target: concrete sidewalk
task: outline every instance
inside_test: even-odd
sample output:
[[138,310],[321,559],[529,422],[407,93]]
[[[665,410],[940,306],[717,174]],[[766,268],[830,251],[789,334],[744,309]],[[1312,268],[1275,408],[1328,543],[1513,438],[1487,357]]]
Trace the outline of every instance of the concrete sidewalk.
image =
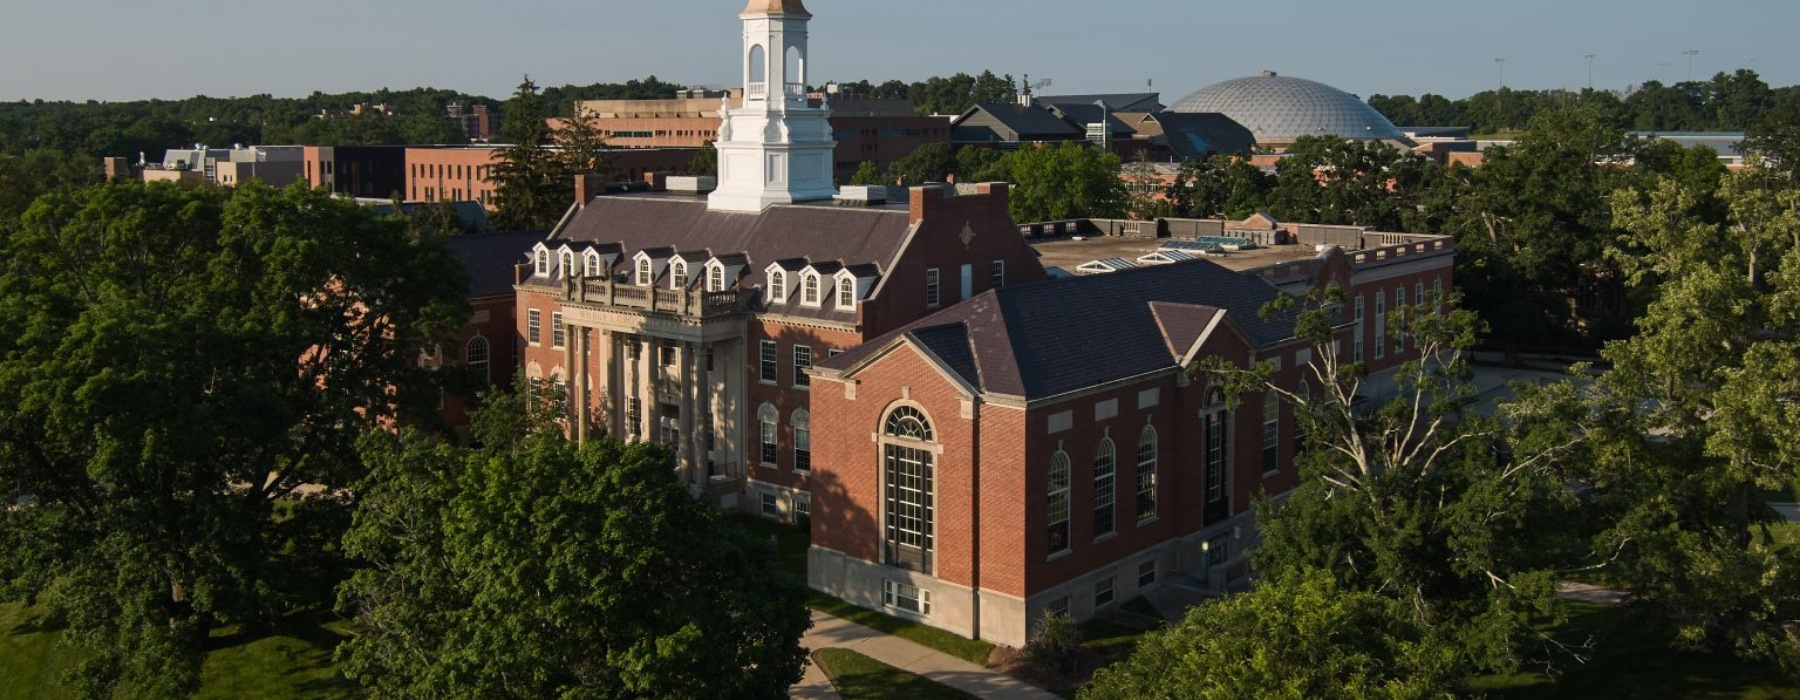
[[[981,698],[1007,699],[1056,700],[1057,696],[1005,675],[920,645],[813,610],[813,626],[802,639],[802,645],[814,651],[827,648],[840,648],[852,650],[874,659]],[[808,665],[806,677],[789,692],[793,698],[835,698],[839,697],[827,678],[815,665]]]

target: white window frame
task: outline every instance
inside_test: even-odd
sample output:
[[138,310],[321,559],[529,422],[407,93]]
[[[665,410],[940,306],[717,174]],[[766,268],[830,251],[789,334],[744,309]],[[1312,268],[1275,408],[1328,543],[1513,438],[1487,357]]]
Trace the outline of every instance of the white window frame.
[[810,415],[806,409],[796,409],[791,418],[794,447],[794,472],[804,474],[811,472],[811,444]]
[[707,291],[714,292],[725,291],[725,270],[723,265],[717,264],[708,265],[708,271]]
[[563,315],[560,311],[551,313],[552,331],[552,347],[556,349],[562,349],[567,347],[567,328],[563,320]]
[[539,277],[548,277],[550,273],[550,262],[549,253],[547,249],[540,247],[535,252],[534,257],[535,275]]
[[676,259],[671,264],[671,288],[678,291],[686,288],[688,281],[688,266],[685,260]]
[[836,305],[841,310],[848,310],[854,308],[856,301],[856,279],[849,277],[838,278],[836,285],[837,289]]
[[800,272],[801,282],[801,305],[814,308],[820,307],[822,303],[822,282],[820,274],[810,271]]
[[[1045,505],[1046,543],[1048,555],[1053,556],[1070,551],[1072,547],[1070,487],[1072,480],[1072,464],[1066,452],[1058,450],[1051,458],[1046,480],[1047,488]],[[1059,548],[1052,535],[1060,526],[1062,536]]]
[[1005,259],[997,259],[992,261],[991,278],[991,287],[994,289],[1002,289],[1005,285]]
[[601,276],[601,256],[593,250],[588,250],[584,256],[584,276],[590,278],[596,278]]
[[527,310],[527,341],[530,346],[535,347],[541,346],[542,342],[542,318],[540,310],[533,308]]
[[[930,592],[913,585],[891,579],[883,579],[883,607],[922,617],[929,617],[931,613]],[[912,601],[910,606],[904,601]]]
[[779,449],[779,413],[772,405],[765,403],[758,411],[759,432],[758,437],[758,462],[759,466],[773,469],[778,467]]
[[654,276],[654,262],[647,256],[639,256],[636,261],[635,268],[635,284],[642,286],[653,284]]
[[780,269],[776,269],[769,272],[770,290],[770,299],[771,303],[785,303],[787,294],[786,272]]
[[941,306],[941,274],[939,268],[928,268],[926,272],[926,307],[935,309]]
[[1099,442],[1095,450],[1093,465],[1094,480],[1093,487],[1093,529],[1095,542],[1117,534],[1117,452],[1115,443],[1109,436]]
[[564,277],[569,277],[574,275],[575,266],[574,263],[574,253],[570,250],[565,248],[560,251],[558,256],[560,268],[559,274]]
[[[1155,520],[1158,515],[1158,465],[1160,456],[1157,431],[1152,425],[1146,425],[1140,436],[1137,447],[1137,510],[1138,522],[1142,524]],[[1148,503],[1148,508],[1143,507]]]
[[809,390],[810,386],[810,377],[805,371],[813,366],[813,355],[811,346],[795,343],[790,354],[793,374],[793,384],[796,389]]
[[761,340],[759,344],[758,367],[758,379],[760,383],[773,385],[778,383],[779,375],[779,348],[777,342],[772,340]]

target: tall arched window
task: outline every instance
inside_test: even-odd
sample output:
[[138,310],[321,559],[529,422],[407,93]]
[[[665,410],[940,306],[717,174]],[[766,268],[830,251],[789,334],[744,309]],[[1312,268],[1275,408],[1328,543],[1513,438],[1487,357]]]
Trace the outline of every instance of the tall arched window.
[[752,47],[748,56],[749,82],[754,85],[766,83],[768,67],[767,54],[766,49],[759,44]]
[[671,267],[672,271],[672,288],[678,290],[686,288],[688,280],[688,270],[686,262],[678,259],[673,262]]
[[1208,392],[1204,417],[1204,456],[1205,520],[1208,525],[1217,522],[1228,515],[1229,508],[1227,484],[1227,439],[1228,411],[1223,388],[1215,387]]
[[1094,460],[1094,534],[1096,538],[1114,533],[1116,529],[1116,448],[1111,438],[1103,438],[1096,449]]
[[1137,514],[1140,521],[1153,518],[1157,515],[1157,481],[1158,459],[1157,433],[1154,427],[1147,425],[1141,433],[1137,453]]
[[786,86],[785,94],[791,99],[804,99],[806,95],[806,73],[804,56],[798,46],[790,46],[785,53],[784,70]]
[[560,266],[560,274],[566,277],[575,275],[575,270],[574,257],[571,251],[565,250],[560,252],[559,256]]
[[585,254],[585,265],[584,276],[591,278],[599,277],[601,273],[601,258],[599,254],[591,250]]
[[885,421],[882,441],[884,469],[885,537],[886,562],[890,565],[926,572],[932,571],[934,508],[933,504],[935,444],[931,422],[918,410],[908,405],[893,409]]
[[785,272],[778,270],[770,273],[770,286],[771,302],[778,303],[785,302],[786,294],[786,283]]
[[1070,502],[1071,464],[1067,454],[1059,449],[1051,458],[1048,472],[1046,510],[1047,536],[1047,552],[1053,554],[1068,550],[1070,546]]
[[535,274],[541,277],[545,277],[549,275],[549,270],[550,260],[548,251],[539,249],[535,255]]
[[653,283],[653,263],[649,258],[645,257],[639,259],[637,265],[637,278],[636,283],[639,285],[649,285]]
[[709,268],[708,273],[708,291],[716,292],[725,291],[725,274],[723,266],[719,265],[714,265]]
[[804,408],[794,411],[792,418],[792,424],[794,435],[794,470],[798,472],[807,472],[811,470],[810,455],[810,419],[809,414]]
[[465,348],[465,366],[478,377],[483,384],[491,383],[490,370],[491,355],[489,342],[486,338],[478,336],[469,340]]
[[777,411],[772,405],[764,404],[758,409],[759,427],[759,463],[763,466],[774,468],[777,464],[777,441],[779,416]]

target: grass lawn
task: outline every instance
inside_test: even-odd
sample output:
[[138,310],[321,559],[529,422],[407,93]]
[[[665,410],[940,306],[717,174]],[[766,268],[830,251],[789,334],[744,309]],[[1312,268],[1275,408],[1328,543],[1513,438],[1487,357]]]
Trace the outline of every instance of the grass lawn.
[[841,696],[847,700],[939,700],[958,700],[975,697],[955,689],[894,667],[847,649],[825,649],[817,651],[815,657],[821,668],[832,680]]
[[1582,699],[1595,698],[1785,700],[1800,700],[1800,687],[1786,680],[1773,665],[1748,663],[1727,654],[1708,654],[1670,649],[1668,636],[1657,626],[1639,618],[1630,607],[1611,608],[1571,603],[1571,620],[1556,636],[1569,643],[1592,638],[1596,646],[1590,661],[1570,668],[1556,680],[1540,673],[1479,677],[1470,682],[1470,690],[1486,691],[1489,697],[1507,699]]
[[[208,651],[202,667],[202,687],[197,699],[257,698],[301,700],[354,697],[356,688],[343,678],[331,660],[332,651],[347,632],[343,622],[299,617],[288,620],[272,631],[246,633],[230,629],[215,635],[214,648]],[[0,670],[0,700],[55,700],[75,696],[59,683],[59,675],[79,662],[80,651],[60,646],[61,630],[40,628],[38,612],[16,604],[0,604]]]

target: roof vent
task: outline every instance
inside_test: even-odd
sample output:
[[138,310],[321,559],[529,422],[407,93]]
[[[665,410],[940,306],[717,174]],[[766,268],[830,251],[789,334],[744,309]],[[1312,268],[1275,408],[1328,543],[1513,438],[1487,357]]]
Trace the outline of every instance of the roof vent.
[[847,206],[869,206],[885,204],[889,198],[886,186],[845,186],[840,189],[839,195],[835,198],[838,203]]
[[666,187],[670,192],[684,194],[701,194],[713,191],[717,188],[717,181],[715,177],[707,176],[673,176],[666,179]]
[[1260,73],[1261,77],[1269,78],[1276,77],[1280,74],[1274,71],[1265,70]]

